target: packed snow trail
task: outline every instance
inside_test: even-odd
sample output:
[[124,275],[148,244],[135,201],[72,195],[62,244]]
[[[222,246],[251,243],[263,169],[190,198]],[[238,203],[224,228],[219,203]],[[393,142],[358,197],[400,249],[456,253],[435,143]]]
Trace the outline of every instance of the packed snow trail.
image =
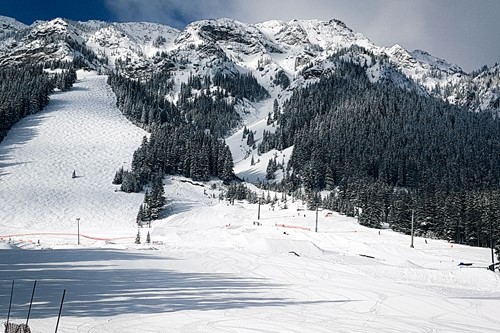
[[[56,92],[50,96],[50,103],[43,111],[25,118],[12,128],[0,146],[0,201],[7,209],[0,209],[0,234],[19,233],[25,230],[34,231],[76,231],[77,225],[76,218],[80,218],[80,227],[82,231],[92,228],[103,228],[104,232],[114,227],[134,226],[134,218],[143,195],[115,192],[116,186],[112,185],[114,174],[119,167],[129,168],[133,152],[140,144],[145,132],[128,121],[115,106],[115,96],[106,82],[107,76],[99,76],[92,72],[78,71],[78,80],[72,89],[66,92]],[[71,178],[74,170],[77,178]]]

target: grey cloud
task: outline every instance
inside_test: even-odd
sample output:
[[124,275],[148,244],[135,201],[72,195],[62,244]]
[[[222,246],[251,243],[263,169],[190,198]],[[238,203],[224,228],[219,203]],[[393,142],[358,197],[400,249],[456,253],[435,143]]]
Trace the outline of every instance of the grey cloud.
[[340,19],[356,32],[361,32],[377,45],[390,46],[397,43],[410,50],[421,49],[459,65],[467,71],[476,69],[485,64],[491,65],[500,61],[500,21],[498,17],[500,10],[500,1],[496,0],[340,0],[162,0],[106,0],[109,9],[113,11],[119,20],[139,21],[138,20],[159,22],[181,28],[189,22],[205,18],[227,17],[250,23],[255,23],[273,19],[287,20],[296,19],[316,19],[328,20],[332,18]]
[[361,32],[377,45],[388,46],[399,44],[411,51],[415,49],[422,49],[436,56],[457,64],[467,71],[477,69],[484,64],[492,65],[500,60],[500,21],[498,17],[500,10],[500,1],[496,0],[357,0],[328,0],[304,1],[300,0],[278,1],[255,0],[251,2],[239,0],[239,11],[233,14],[241,19],[255,22],[275,18],[280,18],[288,20],[295,18],[300,19],[314,18],[323,19],[337,18],[343,21],[356,32]]
[[218,18],[224,16],[224,14],[232,11],[231,1],[225,0],[134,0],[105,0],[105,3],[108,8],[115,16],[117,20],[124,21],[145,21],[162,23],[173,27],[180,28],[184,27],[187,22],[208,18]]

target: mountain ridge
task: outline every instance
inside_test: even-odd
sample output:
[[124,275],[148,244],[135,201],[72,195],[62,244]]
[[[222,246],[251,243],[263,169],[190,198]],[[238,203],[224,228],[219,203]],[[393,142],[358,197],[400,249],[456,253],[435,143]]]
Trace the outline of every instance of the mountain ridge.
[[[48,21],[36,21],[29,27],[9,17],[0,17],[0,26],[5,32],[0,34],[0,66],[20,64],[24,61],[44,62],[57,61],[71,61],[77,58],[84,58],[87,66],[99,70],[118,70],[126,75],[137,78],[144,78],[156,72],[167,69],[173,73],[177,83],[186,82],[189,75],[213,75],[219,71],[251,72],[267,90],[275,90],[273,81],[278,73],[283,72],[293,82],[303,78],[304,68],[318,66],[319,70],[329,67],[328,57],[344,48],[360,47],[383,59],[426,92],[431,95],[475,111],[491,109],[499,110],[500,90],[498,66],[481,68],[478,72],[466,73],[458,66],[420,50],[408,51],[397,44],[391,47],[377,46],[362,34],[356,33],[339,20],[292,20],[288,22],[275,20],[254,24],[249,24],[226,18],[196,21],[179,30],[158,23],[132,22],[121,23],[96,21],[79,22],[58,18]],[[379,67],[372,63],[368,71],[373,74],[372,80],[377,82]],[[85,59],[85,53],[91,53],[95,55],[92,59]],[[362,53],[352,55],[360,61]],[[271,96],[277,97],[281,91]]]

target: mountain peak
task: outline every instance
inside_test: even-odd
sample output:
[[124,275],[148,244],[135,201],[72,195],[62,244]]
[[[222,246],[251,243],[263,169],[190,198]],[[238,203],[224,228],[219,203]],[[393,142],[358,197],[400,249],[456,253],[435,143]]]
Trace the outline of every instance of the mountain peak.
[[68,23],[64,19],[60,18],[56,18],[49,21],[38,21],[34,23],[34,26],[30,34],[35,37],[38,36],[44,36],[54,34],[66,34],[68,30]]
[[20,27],[24,28],[28,26],[20,22],[13,18],[1,15],[0,16],[0,23],[1,25],[6,24],[13,26]]
[[22,30],[28,27],[28,26],[12,18],[0,15],[0,37],[10,33],[14,33],[18,31]]

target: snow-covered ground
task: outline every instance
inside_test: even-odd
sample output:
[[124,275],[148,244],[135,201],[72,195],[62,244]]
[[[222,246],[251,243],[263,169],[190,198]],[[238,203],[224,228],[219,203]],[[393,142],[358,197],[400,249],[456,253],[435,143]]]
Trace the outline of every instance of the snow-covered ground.
[[[140,144],[145,132],[132,124],[116,109],[114,94],[106,83],[106,77],[87,72],[78,71],[79,81],[69,92],[57,92],[51,96],[51,101],[46,109],[19,122],[9,133],[0,146],[0,201],[2,205],[0,212],[0,225],[3,231],[12,234],[28,231],[62,232],[76,231],[79,217],[82,230],[89,228],[101,228],[103,234],[117,227],[133,226],[139,205],[143,199],[143,195],[129,195],[116,191],[112,182],[115,172],[121,167],[129,168],[133,152]],[[77,178],[71,178],[74,170]]]
[[[379,231],[359,226],[354,219],[323,211],[318,213],[318,232],[314,233],[316,212],[298,210],[300,202],[287,202],[288,209],[261,205],[261,219],[256,224],[258,206],[236,201],[233,205],[218,201],[219,188],[171,176],[165,179],[166,194],[170,198],[169,215],[154,223],[151,229],[140,229],[142,241],[150,232],[153,245],[135,245],[135,216],[143,196],[115,192],[111,181],[118,166],[129,166],[133,150],[138,146],[144,133],[126,121],[115,107],[113,95],[105,83],[106,78],[79,71],[79,81],[71,91],[53,95],[48,109],[20,122],[0,145],[0,263],[0,309],[3,322],[6,318],[12,279],[15,283],[11,322],[25,323],[34,279],[38,281],[29,323],[33,332],[54,332],[63,289],[67,292],[58,332],[371,332],[499,332],[500,276],[485,269],[490,260],[490,250],[467,247],[435,240],[415,238],[415,248],[410,248],[410,237],[385,230]],[[77,246],[77,216],[80,220],[81,246]],[[80,177],[72,180],[73,169]],[[474,265],[460,268],[460,262]]]

